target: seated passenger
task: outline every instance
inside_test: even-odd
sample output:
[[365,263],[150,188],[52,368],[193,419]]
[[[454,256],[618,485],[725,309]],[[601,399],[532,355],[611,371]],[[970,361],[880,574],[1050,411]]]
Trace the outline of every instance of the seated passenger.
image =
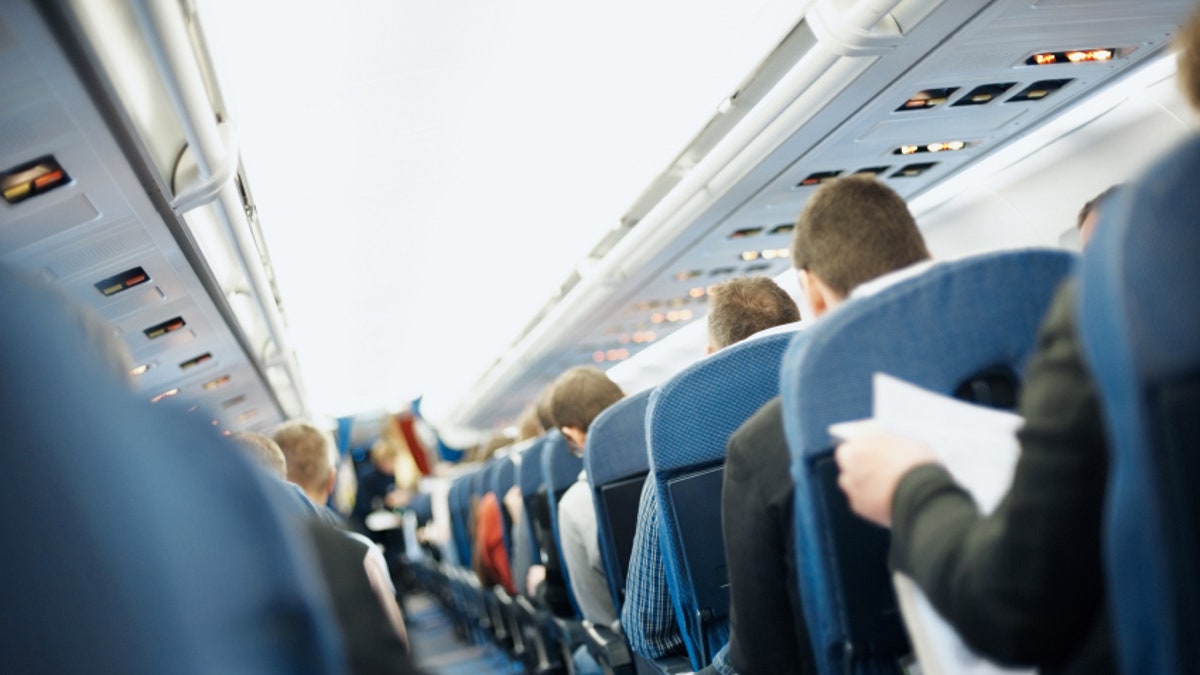
[[[728,669],[715,662],[720,672],[756,673],[771,672],[815,672],[810,642],[799,602],[793,522],[793,482],[779,399],[771,400],[732,435],[727,448],[722,500],[722,515],[730,588],[731,633],[728,648]],[[905,203],[893,190],[872,177],[850,176],[821,186],[810,198],[799,215],[793,237],[793,261],[812,312],[818,318],[848,299],[876,291],[928,267],[929,252]]]
[[474,507],[475,528],[473,534],[473,544],[472,559],[474,570],[484,588],[500,585],[511,595],[516,595],[516,590],[512,576],[509,558],[504,542],[503,525],[503,517],[499,501],[494,493],[488,492],[483,495]]
[[[660,546],[659,511],[653,476],[648,476],[643,486],[639,504],[637,526],[627,573],[626,599],[621,611],[621,625],[634,651],[647,658],[653,659],[684,653],[684,645],[667,585],[663,556]],[[716,285],[709,290],[706,353],[710,354],[762,331],[800,321],[798,305],[779,285],[767,277],[740,277]]]
[[291,422],[278,427],[271,436],[286,458],[286,480],[300,487],[317,508],[322,520],[335,527],[346,527],[346,520],[327,504],[336,482],[335,452],[328,435],[311,425],[303,422]]
[[[581,471],[579,480],[568,489],[559,502],[559,538],[571,588],[584,619],[605,626],[611,626],[617,619],[612,598],[608,589],[599,543],[595,508],[585,474]],[[624,396],[623,392],[603,371],[591,366],[581,366],[566,371],[555,381],[550,399],[550,413],[573,454],[581,457],[586,444],[586,436],[591,423],[597,415]]]
[[[1026,420],[1018,435],[1021,451],[1009,491],[994,512],[982,517],[970,495],[938,464],[927,446],[892,434],[874,433],[840,445],[835,455],[841,471],[839,483],[857,514],[892,529],[890,565],[911,577],[970,646],[989,657],[1006,663],[1037,666],[1041,673],[1110,673],[1116,670],[1102,557],[1103,512],[1108,478],[1108,448],[1095,386],[1080,352],[1075,315],[1075,281],[1067,281],[1059,291],[1039,332],[1038,348],[1029,365],[1018,410]],[[1200,14],[1194,14],[1181,34],[1180,76],[1186,94],[1195,107],[1200,107]]]
[[399,449],[395,446],[380,440],[373,445],[370,452],[370,465],[359,476],[357,493],[350,519],[354,527],[362,533],[371,536],[372,532],[366,527],[366,516],[379,509],[390,509],[399,504],[400,496],[395,489],[395,470]]

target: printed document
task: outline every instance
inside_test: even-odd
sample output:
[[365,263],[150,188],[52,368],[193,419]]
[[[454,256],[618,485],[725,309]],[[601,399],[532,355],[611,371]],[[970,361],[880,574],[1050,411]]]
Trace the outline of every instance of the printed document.
[[[1024,421],[1016,414],[971,404],[927,390],[883,373],[876,373],[873,380],[873,418],[831,425],[829,431],[832,436],[847,440],[868,430],[881,430],[921,441],[929,445],[947,470],[973,497],[982,512],[987,513],[995,508],[1008,490],[1020,449],[1016,434]],[[1037,672],[1002,668],[974,654],[936,611],[912,580],[901,574],[894,574],[894,582],[902,613],[923,675],[989,675]]]

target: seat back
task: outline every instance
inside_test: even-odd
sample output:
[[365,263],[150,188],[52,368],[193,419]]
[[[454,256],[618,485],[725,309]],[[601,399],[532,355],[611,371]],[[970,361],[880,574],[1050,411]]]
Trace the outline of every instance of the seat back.
[[632,549],[642,486],[649,469],[645,432],[645,413],[651,390],[647,390],[618,401],[598,415],[590,426],[584,460],[597,514],[598,538],[610,592],[618,616],[623,604],[627,571]]
[[[560,561],[564,561],[560,532],[558,505],[563,495],[577,480],[583,466],[581,459],[570,452],[566,440],[559,431],[553,430],[546,434],[543,441],[542,465],[548,494],[554,547]],[[573,608],[577,617],[581,616],[577,603],[570,585],[569,572],[565,564],[560,564],[560,570]]]
[[1193,639],[1200,626],[1200,536],[1200,503],[1195,488],[1200,462],[1195,445],[1200,433],[1200,316],[1194,301],[1200,290],[1200,266],[1195,257],[1200,248],[1200,193],[1195,186],[1194,173],[1200,166],[1200,137],[1192,139],[1106,203],[1082,266],[1079,323],[1081,341],[1096,382],[1111,445],[1105,524],[1105,556],[1120,663],[1124,672],[1187,672],[1200,663],[1200,648]]
[[452,532],[456,555],[460,566],[469,568],[471,564],[471,546],[469,524],[469,517],[471,474],[463,474],[454,479],[449,492],[448,503],[450,513]]
[[659,505],[661,543],[668,585],[692,666],[703,669],[728,638],[729,591],[721,520],[721,486],[726,445],[733,432],[778,392],[779,364],[792,332],[754,337],[724,349],[690,366],[654,391],[649,398],[646,415],[646,431],[649,461]]
[[1036,343],[1036,332],[1054,291],[1070,270],[1073,257],[1061,251],[1029,250],[984,255],[942,264],[867,297],[852,299],[792,341],[782,367],[781,397],[795,489],[795,530],[801,599],[819,670],[823,673],[880,672],[895,668],[896,660],[910,652],[887,567],[888,532],[854,516],[837,484],[838,469],[832,457],[833,443],[826,428],[832,423],[868,417],[872,414],[872,374],[881,371],[945,395],[987,387],[963,386],[971,380],[984,381],[997,372],[1020,374]]
[[492,473],[490,491],[494,493],[499,502],[502,521],[502,531],[505,548],[511,560],[513,554],[512,547],[511,528],[513,524],[511,517],[504,505],[504,498],[509,489],[515,484],[515,469],[512,456],[507,455],[494,460],[495,467]]
[[516,467],[516,483],[521,492],[526,516],[524,520],[528,531],[527,538],[532,549],[532,561],[542,561],[536,529],[533,522],[533,500],[538,492],[544,485],[541,459],[544,449],[542,439],[538,438],[521,453],[521,461]]
[[213,673],[218,672],[342,672],[344,659],[319,572],[309,554],[300,523],[289,519],[288,493],[224,440],[208,420],[165,402],[153,406],[118,378],[95,344],[106,328],[87,325],[57,291],[0,268],[0,390],[4,402],[0,415],[6,434],[5,489],[1,491],[0,555],[0,601],[5,617],[0,644],[5,669],[17,672]]
[[430,522],[433,516],[432,507],[432,499],[430,494],[425,492],[415,494],[408,508],[413,512],[418,526],[423,526]]

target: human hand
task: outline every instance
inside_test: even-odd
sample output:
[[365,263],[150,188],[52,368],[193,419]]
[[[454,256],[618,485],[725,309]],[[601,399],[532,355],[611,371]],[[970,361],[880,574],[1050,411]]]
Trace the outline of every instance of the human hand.
[[853,511],[864,518],[886,527],[890,527],[893,496],[900,481],[913,467],[937,461],[930,447],[923,443],[883,431],[869,431],[837,446],[835,457],[840,470],[838,484],[848,498]]

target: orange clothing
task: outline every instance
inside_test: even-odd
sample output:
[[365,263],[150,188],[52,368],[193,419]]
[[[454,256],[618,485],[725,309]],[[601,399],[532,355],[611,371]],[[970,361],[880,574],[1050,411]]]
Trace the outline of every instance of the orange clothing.
[[499,501],[493,493],[487,493],[480,499],[476,508],[475,549],[478,564],[476,570],[483,585],[490,586],[499,583],[511,595],[516,595],[516,590],[512,577],[511,567],[503,536],[503,518]]

